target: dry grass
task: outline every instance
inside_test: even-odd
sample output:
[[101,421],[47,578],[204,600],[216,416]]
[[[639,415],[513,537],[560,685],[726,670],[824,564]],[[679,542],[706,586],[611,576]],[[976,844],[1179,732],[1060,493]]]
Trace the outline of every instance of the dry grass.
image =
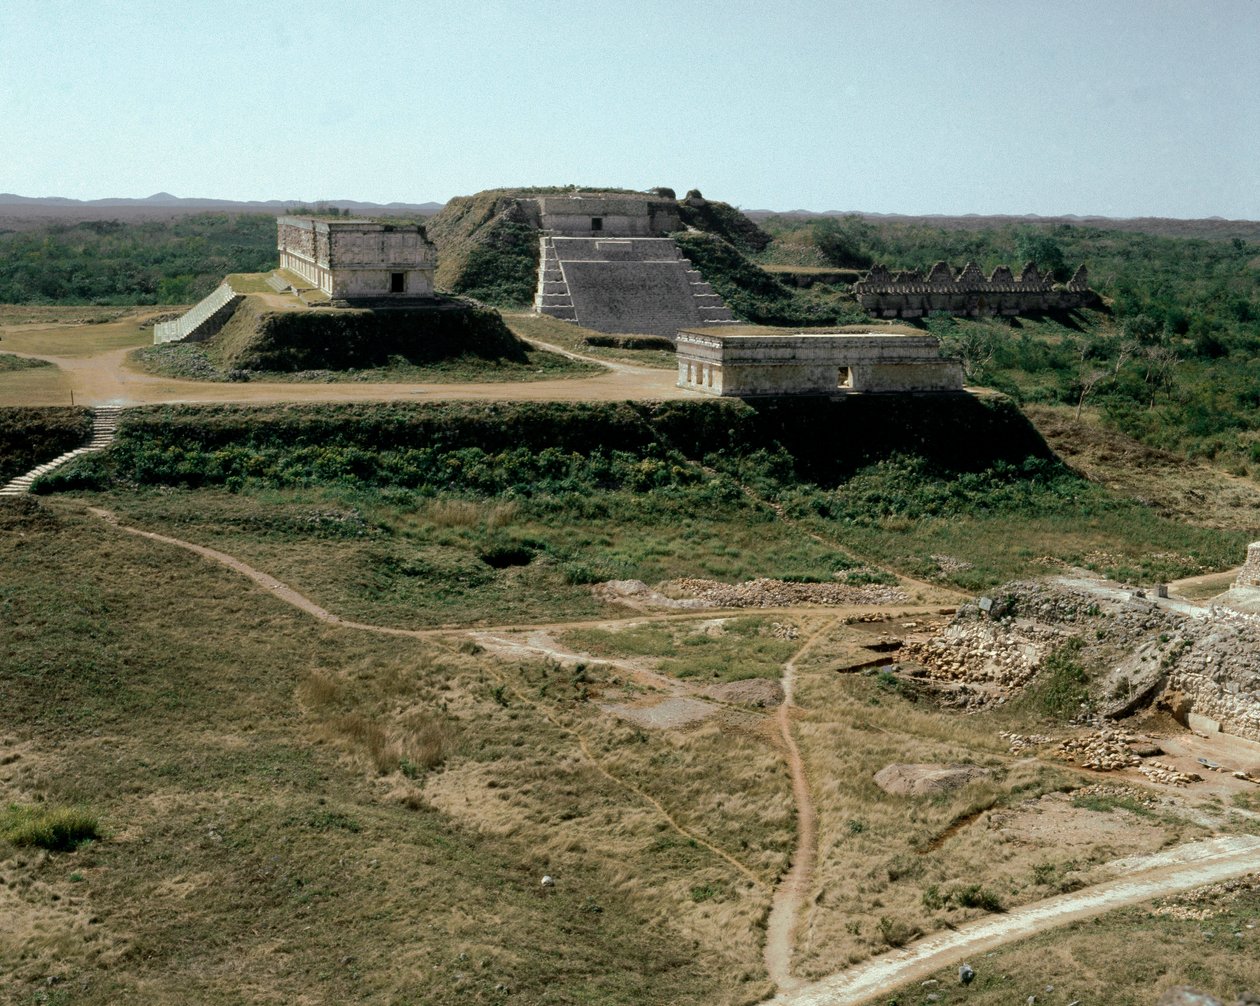
[[[321,1001],[497,1002],[505,985],[520,1002],[743,1004],[768,992],[759,963],[760,924],[791,838],[790,803],[775,750],[740,722],[675,736],[642,736],[567,692],[548,665],[518,665],[410,639],[325,627],[198,557],[116,532],[62,504],[42,504],[53,520],[0,523],[6,621],[0,629],[0,746],[20,757],[0,760],[0,801],[71,805],[87,799],[111,829],[107,839],[51,860],[0,844],[1,975],[18,1000],[31,1001],[54,972],[81,1003],[116,1003],[139,987],[152,1003],[273,1002],[276,988],[297,987]],[[750,863],[761,884],[680,835],[665,814]],[[547,897],[537,883],[544,872],[558,879]]]
[[1023,410],[1054,450],[1082,474],[1119,495],[1137,499],[1163,515],[1191,525],[1237,531],[1260,532],[1260,484],[1228,473],[1211,465],[1153,449],[1101,424],[1099,417],[1087,410],[1078,423],[1074,416],[1075,410],[1068,406],[1027,405]]
[[1204,919],[1185,919],[1153,914],[1147,907],[1131,908],[1075,923],[971,960],[977,973],[974,981],[965,988],[959,984],[956,965],[932,975],[939,985],[925,987],[917,981],[899,990],[890,990],[885,1000],[908,1006],[926,1004],[929,993],[940,1006],[1005,1006],[1035,999],[1038,1004],[1105,1003],[1109,1006],[1151,1006],[1165,988],[1189,984],[1233,1004],[1244,990],[1260,989],[1260,955],[1257,951],[1260,929],[1253,928],[1260,908],[1260,898],[1254,890],[1237,897],[1210,898],[1215,903]]
[[33,323],[0,324],[0,335],[4,349],[16,352],[48,356],[73,358],[89,356],[112,350],[147,345],[152,342],[152,330],[144,325],[157,314],[170,313],[171,309],[138,308],[129,310],[116,320],[94,324],[85,324],[82,320],[53,322],[48,324]]
[[63,370],[57,367],[41,367],[14,371],[0,372],[0,405],[36,406],[41,405],[70,405],[70,383]]
[[[819,855],[813,895],[802,918],[797,965],[803,974],[816,977],[894,946],[910,931],[930,932],[983,914],[987,903],[1010,907],[1100,879],[1099,865],[1123,855],[1154,852],[1174,842],[1202,836],[1202,828],[1170,815],[1075,809],[1057,791],[1079,783],[1073,770],[1010,757],[997,731],[1023,726],[981,714],[946,713],[904,691],[879,674],[836,673],[834,663],[848,663],[873,636],[854,626],[838,627],[802,667],[797,699],[803,710],[796,727],[819,817]],[[881,792],[873,781],[873,774],[889,763],[973,763],[991,770],[991,778],[935,797],[894,797]]]
[[673,351],[649,349],[633,350],[588,345],[585,341],[588,336],[600,336],[604,334],[547,316],[520,312],[503,312],[503,318],[509,329],[520,338],[530,342],[542,341],[594,359],[628,363],[673,371],[678,365]]

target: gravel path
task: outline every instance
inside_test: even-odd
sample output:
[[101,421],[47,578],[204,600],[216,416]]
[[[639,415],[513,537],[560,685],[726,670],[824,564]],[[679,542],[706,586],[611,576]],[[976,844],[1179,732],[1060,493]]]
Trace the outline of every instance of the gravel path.
[[772,1006],[857,1006],[888,994],[901,985],[930,977],[943,968],[953,967],[988,950],[1085,918],[1122,907],[1260,871],[1260,837],[1236,836],[1188,844],[1154,856],[1125,861],[1129,876],[1022,907],[916,941],[901,950],[878,957],[805,986],[784,991],[768,1002]]

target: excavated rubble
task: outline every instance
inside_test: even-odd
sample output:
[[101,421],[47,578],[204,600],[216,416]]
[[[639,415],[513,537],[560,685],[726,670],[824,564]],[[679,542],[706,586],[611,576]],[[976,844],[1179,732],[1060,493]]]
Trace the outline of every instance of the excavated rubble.
[[804,583],[761,578],[733,585],[700,578],[680,578],[661,585],[663,591],[685,595],[708,606],[731,608],[760,608],[815,604],[831,606],[852,605],[903,604],[909,602],[909,596],[900,588],[883,585],[850,585],[838,583]]
[[1180,717],[1195,713],[1242,737],[1260,741],[1260,617],[1220,608],[1194,609],[1166,604],[1115,588],[1096,590],[1083,581],[1063,577],[1042,581],[1015,581],[960,608],[952,623],[933,637],[908,638],[901,652],[904,659],[923,666],[928,677],[953,686],[945,704],[971,709],[1001,701],[1033,679],[1048,656],[1072,640],[1080,647],[1073,659],[1090,672],[1089,688],[1095,709],[1109,716],[1128,715],[1159,700]]
[[1137,742],[1138,738],[1128,731],[1117,727],[1103,727],[1092,733],[1069,738],[1061,742],[1055,750],[1056,756],[1086,768],[1101,771],[1111,771],[1141,765],[1141,759],[1131,750],[1131,745]]

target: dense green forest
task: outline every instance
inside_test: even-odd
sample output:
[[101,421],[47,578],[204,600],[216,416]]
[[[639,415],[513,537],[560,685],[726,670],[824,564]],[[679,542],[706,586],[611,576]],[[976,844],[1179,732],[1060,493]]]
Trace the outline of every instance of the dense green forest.
[[273,215],[205,213],[167,221],[120,222],[107,220],[49,224],[40,229],[0,233],[0,303],[133,305],[190,303],[208,294],[228,273],[262,271],[276,266],[276,227]]
[[1017,268],[1029,259],[1063,279],[1082,262],[1088,267],[1091,286],[1102,296],[1097,309],[1012,319],[964,319],[941,314],[913,322],[939,336],[948,350],[962,357],[970,383],[998,388],[1016,399],[1098,409],[1108,423],[1153,446],[1220,461],[1238,473],[1260,474],[1260,242],[1236,236],[1214,239],[1177,237],[1084,225],[1008,223],[982,228],[945,227],[928,223],[878,222],[852,216],[819,220],[772,217],[761,224],[775,239],[755,260],[762,264],[863,268],[878,262],[895,269],[926,269],[941,259],[956,269],[973,260],[987,272],[1000,263]]

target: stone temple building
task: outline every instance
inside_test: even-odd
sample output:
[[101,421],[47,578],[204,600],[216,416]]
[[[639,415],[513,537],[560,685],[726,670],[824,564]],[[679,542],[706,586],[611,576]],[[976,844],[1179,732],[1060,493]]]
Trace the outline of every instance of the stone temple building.
[[1017,277],[1007,266],[998,266],[987,278],[975,263],[968,263],[957,275],[946,262],[937,262],[925,276],[916,269],[894,272],[881,265],[873,266],[866,276],[854,285],[854,293],[863,308],[876,317],[915,318],[938,312],[967,316],[1035,314],[1051,310],[1067,310],[1091,305],[1098,297],[1089,287],[1086,267],[1082,264],[1066,284],[1055,284],[1049,275],[1040,273],[1033,262],[1027,263]]
[[734,322],[730,311],[668,235],[683,228],[676,201],[666,197],[635,193],[579,193],[534,197],[530,214],[542,230],[535,311],[602,332],[655,334],[672,339],[680,328]]
[[678,386],[719,396],[835,395],[856,392],[962,392],[963,374],[959,360],[941,355],[939,341],[933,336],[871,332],[867,333],[752,334],[718,330],[679,331],[675,342],[678,364]]
[[355,219],[326,220],[308,217],[284,216],[278,218],[277,244],[281,268],[296,274],[334,299],[347,300],[403,299],[432,296],[436,252],[420,226],[379,223]]

